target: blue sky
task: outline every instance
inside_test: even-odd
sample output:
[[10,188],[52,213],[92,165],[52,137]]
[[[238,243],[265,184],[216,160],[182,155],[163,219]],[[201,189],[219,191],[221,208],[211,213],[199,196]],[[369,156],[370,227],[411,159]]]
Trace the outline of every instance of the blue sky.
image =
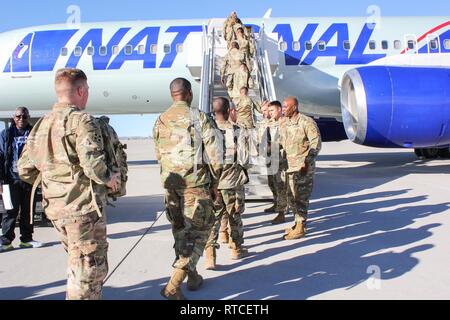
[[[324,0],[307,1],[303,0],[288,1],[278,0],[263,1],[251,0],[233,0],[223,1],[211,0],[207,1],[203,0],[188,1],[184,0],[159,1],[149,0],[108,1],[104,0],[57,0],[23,0],[21,1],[3,1],[0,13],[0,32],[28,26],[58,23],[63,23],[68,19],[67,8],[71,5],[76,5],[81,8],[81,22],[133,20],[174,19],[205,18],[224,17],[234,10],[238,11],[241,17],[262,17],[269,8],[273,9],[273,16],[279,17],[302,16],[368,16],[367,8],[372,5],[378,6],[381,11],[381,15],[396,16],[450,15],[450,0],[413,1],[399,0],[344,0],[340,1]],[[116,116],[111,118],[120,136],[149,136],[156,116]]]

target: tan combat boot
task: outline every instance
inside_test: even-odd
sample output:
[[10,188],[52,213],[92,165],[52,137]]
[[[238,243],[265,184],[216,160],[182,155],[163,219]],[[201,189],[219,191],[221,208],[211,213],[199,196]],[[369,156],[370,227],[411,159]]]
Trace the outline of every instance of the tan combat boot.
[[241,246],[242,247],[237,248],[233,248],[232,250],[231,257],[232,260],[239,260],[243,258],[248,256],[249,254],[248,249],[245,248]]
[[305,224],[301,223],[296,223],[295,227],[293,229],[287,230],[286,229],[287,233],[284,237],[285,240],[297,240],[302,238],[305,237],[307,230]]
[[188,279],[187,284],[188,290],[192,291],[196,291],[201,287],[203,283],[203,279],[201,275],[200,276],[196,270],[194,271],[189,271],[188,274]]
[[179,269],[175,269],[175,270],[169,282],[165,288],[161,291],[161,295],[165,298],[169,300],[186,300],[181,290],[181,286],[183,282],[186,278],[188,274],[189,273],[185,270]]
[[205,251],[205,269],[208,270],[215,270],[216,268],[216,248],[214,247],[208,247]]
[[285,221],[285,213],[283,212],[279,212],[279,213],[275,219],[271,221],[272,225],[276,225],[280,224],[285,223],[286,219]]

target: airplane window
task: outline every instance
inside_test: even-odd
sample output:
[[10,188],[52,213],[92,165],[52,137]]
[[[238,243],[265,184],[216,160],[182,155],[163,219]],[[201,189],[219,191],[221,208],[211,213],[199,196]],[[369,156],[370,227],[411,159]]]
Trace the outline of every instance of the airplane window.
[[345,40],[347,41],[344,41],[344,49],[347,50],[347,51],[351,49],[351,42],[349,40]]
[[131,55],[133,51],[133,46],[131,45],[126,45],[125,50],[125,55]]
[[369,47],[371,50],[375,50],[376,48],[376,41],[373,40],[369,42]]
[[118,55],[119,53],[119,48],[116,44],[116,46],[113,46],[112,50],[114,55]]
[[171,51],[171,46],[167,44],[165,45],[164,46],[164,53],[169,54]]
[[312,49],[312,43],[310,41],[306,41],[308,42],[305,42],[305,46],[306,50],[311,51]]
[[65,47],[61,49],[61,56],[67,56],[68,54],[68,48]]
[[138,53],[142,55],[145,54],[145,46],[143,45],[139,45],[138,49]]
[[326,47],[326,43],[323,41],[319,41],[318,43],[318,47],[319,51],[325,51]]
[[87,53],[89,56],[93,56],[94,54],[94,47],[88,47],[87,49]]
[[176,48],[176,52],[178,53],[182,53],[184,49],[183,44],[177,44]]
[[431,40],[430,43],[430,49],[433,50],[437,50],[438,48],[438,41],[436,40]]
[[444,47],[446,50],[450,50],[450,39],[446,39],[444,42]]
[[287,50],[287,42],[283,41],[281,42],[280,43],[280,49],[282,52],[286,52]]
[[80,57],[82,55],[83,51],[83,49],[81,47],[77,46],[76,48],[75,46],[74,54],[76,57]]
[[106,56],[107,54],[107,48],[106,46],[102,46],[99,48],[99,52],[100,56]]
[[382,42],[382,49],[384,50],[388,50],[389,48],[389,42],[385,40],[383,41]]
[[157,54],[157,44],[152,44],[150,48],[151,55],[152,54]]
[[292,45],[293,52],[294,51],[300,51],[300,42],[296,41],[294,41]]
[[416,48],[416,41],[414,40],[408,40],[408,47],[411,51],[412,50]]
[[394,48],[397,50],[401,50],[402,48],[402,44],[400,40],[395,40],[394,43]]

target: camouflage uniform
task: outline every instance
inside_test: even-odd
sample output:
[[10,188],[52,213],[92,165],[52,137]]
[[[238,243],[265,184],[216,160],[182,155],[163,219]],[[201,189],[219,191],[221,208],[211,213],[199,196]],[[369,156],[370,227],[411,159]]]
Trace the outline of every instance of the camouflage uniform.
[[249,145],[249,153],[252,157],[256,158],[258,156],[257,143],[257,133],[255,129],[255,120],[254,110],[256,110],[260,113],[262,113],[260,104],[254,101],[248,96],[241,96],[233,101],[236,106],[236,110],[237,118],[236,124],[242,129],[240,131],[246,141],[245,145]]
[[[297,114],[291,118],[286,118],[281,127],[281,143],[286,153],[288,164],[287,174],[288,192],[288,202],[294,213],[296,223],[301,223],[306,226],[309,202],[313,189],[313,179],[315,172],[315,165],[316,159],[321,149],[321,136],[316,122],[311,118],[301,114]],[[306,174],[302,174],[301,170],[305,168],[306,164]]]
[[223,28],[224,38],[227,42],[229,47],[231,43],[232,42],[236,40],[236,32],[241,26],[244,30],[244,34],[248,34],[247,30],[240,19],[238,18],[237,17],[237,21],[232,21],[232,17],[229,17],[225,22]]
[[254,115],[253,110],[255,110],[262,114],[261,105],[253,100],[247,96],[240,96],[233,101],[236,106],[237,118],[237,125],[242,128],[247,129],[254,129],[255,127]]
[[106,237],[106,219],[103,208],[106,204],[107,189],[105,185],[110,181],[112,173],[108,169],[105,163],[104,149],[102,135],[95,119],[86,113],[79,111],[73,106],[56,104],[51,113],[46,116],[34,127],[21,158],[19,162],[19,172],[22,180],[33,185],[41,172],[42,182],[43,205],[47,215],[59,233],[65,248],[69,255],[68,272],[67,299],[73,300],[84,299],[101,299],[102,285],[108,271],[107,254],[108,245]]
[[[264,118],[258,123],[257,122],[256,128],[257,130],[258,144],[262,145],[266,145],[267,143],[268,134],[267,127],[268,129],[270,119]],[[264,147],[264,150],[266,150],[266,147]]]
[[256,51],[254,42],[243,37],[244,38],[237,38],[236,41],[238,42],[239,46],[239,50],[243,52],[251,59],[253,59],[255,56]]
[[230,93],[233,89],[233,75],[239,71],[241,64],[248,64],[248,56],[243,52],[236,48],[232,48],[225,57],[222,65],[221,72],[221,78],[226,78],[226,86]]
[[211,247],[219,247],[217,242],[222,219],[224,215],[228,216],[231,231],[230,233],[232,241],[236,248],[240,248],[244,242],[243,233],[243,225],[241,215],[245,210],[245,193],[244,186],[248,181],[248,177],[243,166],[239,162],[239,151],[238,144],[243,142],[240,138],[239,128],[228,121],[223,122],[217,122],[219,129],[223,129],[226,149],[226,154],[225,163],[218,187],[218,197],[215,201],[216,217],[216,221],[207,243],[206,248]]
[[278,120],[270,119],[268,126],[268,135],[269,137],[268,154],[270,158],[270,163],[268,167],[268,176],[269,186],[273,194],[274,198],[275,211],[278,212],[286,213],[288,208],[286,176],[287,162],[284,151],[280,143],[280,127],[285,119],[283,118]]
[[246,87],[250,89],[254,87],[254,81],[249,71],[248,70],[244,71],[239,68],[232,76],[232,87],[228,87],[228,91],[229,95],[232,100],[236,99],[240,97],[240,90],[244,87]]
[[[222,170],[223,148],[217,135],[213,121],[197,109],[191,108],[187,102],[180,101],[173,104],[157,121],[154,128],[154,138],[157,157],[161,166],[161,176],[163,185],[166,190],[165,201],[167,216],[172,225],[175,242],[174,246],[176,258],[173,268],[190,271],[195,271],[197,263],[203,254],[204,248],[214,222],[214,209],[209,189],[216,184]],[[210,161],[209,165],[203,161],[202,145]]]

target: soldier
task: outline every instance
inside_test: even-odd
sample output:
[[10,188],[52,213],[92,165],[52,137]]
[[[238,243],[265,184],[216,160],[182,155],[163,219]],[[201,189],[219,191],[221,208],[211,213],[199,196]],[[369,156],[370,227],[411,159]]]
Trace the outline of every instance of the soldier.
[[[240,91],[240,97],[234,100],[235,107],[236,113],[236,123],[241,129],[241,133],[247,140],[247,144],[249,148],[248,152],[251,157],[255,158],[258,156],[257,143],[255,120],[255,110],[259,113],[261,113],[261,105],[248,96],[249,90],[247,87],[242,87]],[[266,100],[263,105],[267,105],[270,103]]]
[[267,147],[268,137],[267,130],[270,119],[269,106],[269,104],[266,104],[261,107],[261,111],[263,116],[263,119],[256,125],[257,137],[258,146],[259,154],[265,157],[268,155],[264,155],[264,151],[267,151]]
[[[161,166],[161,175],[163,186],[166,190],[165,201],[167,217],[171,223],[175,241],[176,260],[173,266],[175,270],[167,286],[161,291],[161,295],[170,300],[185,300],[181,288],[182,283],[188,276],[188,290],[198,290],[204,281],[196,269],[198,261],[203,254],[205,246],[215,220],[213,204],[210,193],[210,188],[215,190],[222,171],[223,155],[223,147],[220,143],[213,120],[197,109],[191,107],[193,96],[191,83],[185,79],[179,78],[173,81],[170,86],[171,95],[174,103],[157,121],[154,128],[154,138],[157,158]],[[210,163],[203,162],[203,149]]]
[[239,44],[236,42],[232,42],[230,50],[226,56],[223,62],[221,70],[221,80],[222,84],[228,88],[229,93],[231,93],[233,89],[234,85],[233,78],[234,74],[238,72],[242,64],[247,64],[248,60],[247,55],[239,50]]
[[[236,124],[240,127],[246,129],[255,129],[255,117],[254,113],[255,109],[258,113],[262,114],[262,105],[255,101],[248,96],[249,91],[248,87],[245,86],[240,89],[240,96],[233,101],[236,106]],[[269,105],[269,101],[264,101],[263,105]]]
[[281,144],[285,150],[288,163],[287,175],[288,191],[288,199],[289,205],[292,209],[295,217],[295,226],[290,229],[286,230],[285,240],[294,240],[303,238],[307,231],[306,225],[308,216],[309,200],[313,190],[313,179],[315,172],[315,163],[318,155],[321,149],[321,136],[317,125],[313,119],[299,113],[299,103],[297,98],[293,97],[289,97],[284,100],[286,118],[281,127]]
[[268,152],[270,156],[270,164],[268,168],[268,176],[269,186],[274,196],[274,206],[266,210],[265,212],[274,212],[278,213],[277,217],[272,221],[273,225],[284,223],[286,214],[288,209],[287,200],[286,173],[287,164],[284,151],[280,144],[280,127],[284,119],[282,116],[282,106],[279,101],[275,101],[269,104],[270,120],[268,125],[269,141]]
[[238,161],[239,144],[245,142],[240,138],[239,128],[228,121],[229,117],[230,107],[229,101],[224,98],[215,98],[213,105],[214,111],[218,128],[224,132],[224,140],[226,148],[225,161],[224,167],[218,187],[218,191],[215,195],[216,221],[207,243],[205,252],[206,254],[206,270],[214,270],[216,267],[216,250],[219,246],[217,242],[219,235],[219,230],[223,216],[227,216],[229,221],[231,232],[231,238],[230,247],[232,250],[232,259],[237,260],[246,256],[249,252],[243,246],[244,241],[243,234],[243,225],[241,215],[245,210],[245,197],[244,186],[249,180],[244,167]]
[[56,229],[69,256],[68,267],[67,300],[101,300],[103,282],[108,272],[107,251],[108,249],[105,212],[107,187],[116,192],[118,188],[118,176],[109,171],[106,165],[102,135],[95,118],[84,112],[89,97],[89,90],[86,74],[82,70],[66,68],[58,71],[55,80],[56,93],[58,100],[52,111],[38,122],[31,133],[19,163],[19,173],[22,180],[37,187],[38,183],[42,181],[43,204],[47,215]]
[[224,39],[230,44],[233,39],[234,27],[233,29],[234,24],[239,23],[241,23],[240,19],[238,17],[236,12],[234,10],[226,20],[223,27],[223,31]]
[[255,56],[256,51],[254,42],[246,37],[244,29],[241,27],[239,27],[236,32],[236,41],[238,42],[240,50],[246,54],[250,58],[248,59],[253,59]]
[[240,92],[243,87],[250,89],[254,87],[254,81],[246,64],[245,63],[241,63],[240,67],[237,72],[234,73],[232,77],[232,82],[233,86],[231,91],[229,91],[230,98],[233,100],[240,97],[241,93]]
[[229,17],[227,19],[224,24],[223,30],[224,38],[227,42],[229,48],[232,42],[232,41],[236,40],[236,26],[243,26],[243,24],[240,18],[238,18],[237,14],[234,10]]

